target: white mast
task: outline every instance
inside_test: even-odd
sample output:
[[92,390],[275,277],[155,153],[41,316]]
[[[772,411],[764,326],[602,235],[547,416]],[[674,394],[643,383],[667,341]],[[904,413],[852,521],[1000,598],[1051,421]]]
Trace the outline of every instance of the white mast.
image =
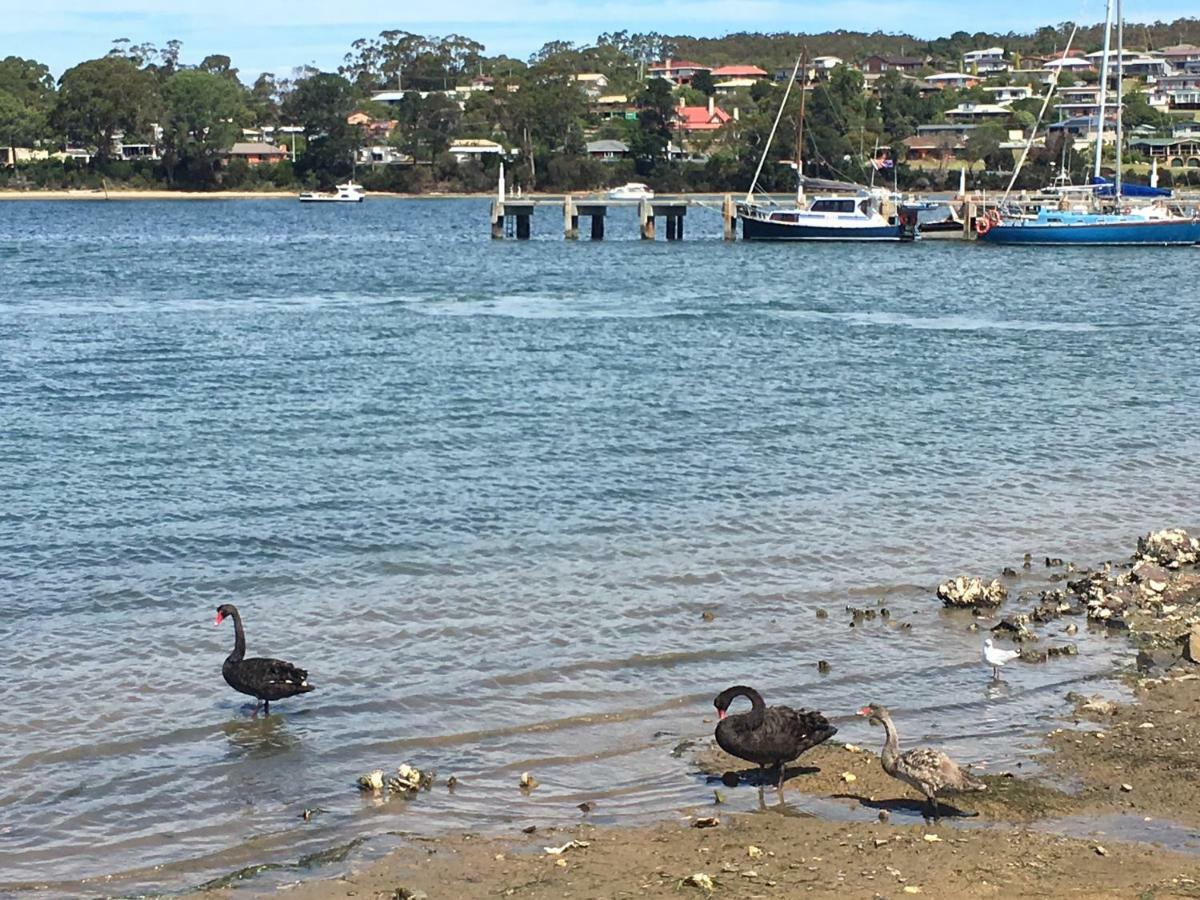
[[753,179],[745,198],[748,204],[753,198],[753,194],[757,187],[757,183],[779,125],[781,118],[803,58],[803,54],[796,61],[794,69],[790,78],[762,155],[759,162]]
[[1116,164],[1114,198],[1114,202],[1119,205],[1121,192],[1122,178],[1123,112],[1123,20],[1121,0],[1116,0],[1117,46],[1117,107],[1116,130]]
[[1100,79],[1099,102],[1099,113],[1093,174],[1095,179],[1100,178],[1105,122],[1108,78],[1110,57],[1112,21],[1113,15],[1113,0],[1107,0]]

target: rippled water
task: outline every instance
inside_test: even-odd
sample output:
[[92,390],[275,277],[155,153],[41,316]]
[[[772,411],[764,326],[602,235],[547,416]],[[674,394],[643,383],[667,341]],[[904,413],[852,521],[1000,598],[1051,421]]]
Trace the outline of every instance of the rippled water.
[[[598,822],[659,818],[709,795],[674,744],[708,733],[711,696],[729,683],[751,681],[775,701],[819,706],[837,720],[847,740],[878,742],[850,713],[873,698],[897,707],[904,737],[936,739],[972,760],[1011,761],[1071,683],[1103,674],[1122,642],[1085,635],[1079,659],[1011,670],[1004,687],[991,687],[965,620],[938,613],[931,586],[961,569],[992,573],[1027,551],[1093,561],[1127,553],[1136,533],[1165,524],[1196,524],[1197,251],[1011,249],[955,245],[783,247],[720,242],[717,215],[693,210],[683,244],[638,243],[632,214],[609,221],[609,242],[563,244],[554,211],[540,213],[532,243],[489,242],[483,201],[371,202],[352,209],[277,202],[8,203],[0,207],[0,560],[0,889],[120,875],[89,892],[175,889],[251,863],[286,862],[362,835],[573,820],[587,798]],[[318,690],[255,720],[219,674],[233,634],[212,626],[215,605],[240,604],[252,654],[282,655],[307,667]],[[352,786],[360,771],[408,761],[458,775],[462,787],[383,807],[362,801]],[[844,607],[887,599],[893,619],[849,629]],[[543,783],[529,798],[514,788],[526,768]]]

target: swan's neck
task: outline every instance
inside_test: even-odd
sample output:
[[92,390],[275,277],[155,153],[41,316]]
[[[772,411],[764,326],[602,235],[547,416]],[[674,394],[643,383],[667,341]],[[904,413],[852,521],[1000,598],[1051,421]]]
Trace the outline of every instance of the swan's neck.
[[885,730],[885,742],[881,752],[881,760],[883,768],[890,774],[895,768],[897,758],[899,754],[898,736],[894,725],[889,715],[885,715],[880,718]]
[[765,704],[760,694],[750,689],[744,689],[734,696],[744,696],[752,702],[751,712],[738,714],[738,718],[742,726],[749,729],[756,729],[761,726],[765,715]]
[[244,632],[241,618],[239,613],[236,610],[231,614],[234,622],[235,642],[234,648],[227,658],[227,662],[239,662],[244,658],[246,649]]

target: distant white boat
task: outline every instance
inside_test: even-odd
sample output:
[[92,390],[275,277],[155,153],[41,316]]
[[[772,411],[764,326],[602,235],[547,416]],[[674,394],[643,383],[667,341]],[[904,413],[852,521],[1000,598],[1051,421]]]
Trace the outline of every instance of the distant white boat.
[[649,200],[654,198],[654,192],[646,184],[640,183],[628,183],[608,191],[607,198],[614,200]]
[[303,203],[332,202],[362,202],[365,198],[365,192],[362,186],[351,181],[347,183],[336,185],[336,193],[308,192],[299,193],[299,201]]

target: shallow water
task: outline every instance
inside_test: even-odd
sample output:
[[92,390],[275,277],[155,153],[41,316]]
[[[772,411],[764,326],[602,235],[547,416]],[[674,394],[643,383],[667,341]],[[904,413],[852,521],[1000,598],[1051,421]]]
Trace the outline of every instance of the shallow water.
[[[711,795],[673,746],[708,732],[712,695],[732,682],[753,682],[773,701],[821,707],[858,744],[879,739],[850,714],[870,699],[894,706],[904,739],[926,738],[995,768],[1019,758],[1078,681],[1102,678],[1124,641],[1082,633],[1080,657],[1012,668],[992,686],[965,618],[939,613],[931,587],[961,570],[994,573],[1030,552],[1092,562],[1128,554],[1135,534],[1168,524],[1197,525],[1194,488],[1199,380],[1193,250],[1028,250],[956,245],[784,247],[720,242],[717,214],[693,210],[683,244],[638,243],[632,211],[610,219],[606,243],[563,244],[553,210],[539,213],[534,242],[489,242],[483,201],[374,201],[353,208],[265,202],[7,203],[0,207],[0,584],[6,614],[0,621],[0,889],[124,874],[89,891],[171,890],[248,865],[291,861],[366,834],[574,821],[585,798],[601,823],[659,818]],[[254,720],[219,675],[232,630],[211,626],[217,604],[241,606],[251,654],[282,655],[307,667],[318,690]],[[462,787],[382,807],[359,798],[352,781],[360,772],[407,761],[457,775]],[[884,601],[893,615],[852,629],[845,608]],[[533,770],[543,786],[526,798],[514,787],[520,771]],[[1040,564],[1023,584],[1041,587]]]

